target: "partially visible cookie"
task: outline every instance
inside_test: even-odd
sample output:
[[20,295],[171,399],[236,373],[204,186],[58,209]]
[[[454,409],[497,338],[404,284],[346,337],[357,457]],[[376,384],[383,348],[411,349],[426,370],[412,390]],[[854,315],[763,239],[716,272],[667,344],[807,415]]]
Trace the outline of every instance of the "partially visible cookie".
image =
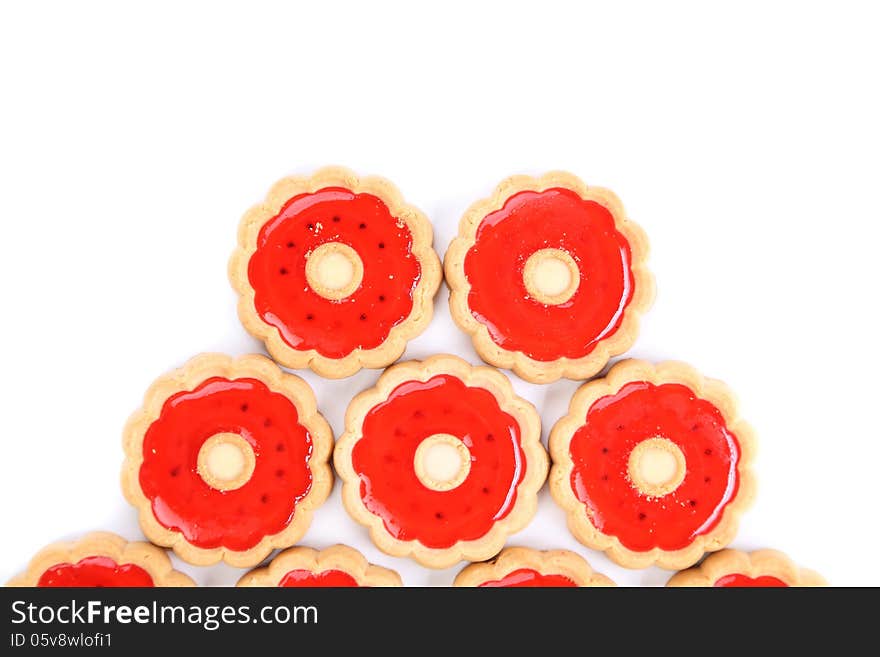
[[489,367],[474,367],[454,356],[440,355],[421,361],[408,361],[386,369],[374,387],[361,393],[350,403],[346,416],[346,431],[337,443],[333,461],[343,483],[343,502],[354,519],[369,528],[377,547],[394,556],[410,556],[427,567],[446,568],[461,560],[480,561],[499,553],[508,535],[525,527],[536,511],[537,493],[547,477],[548,459],[540,439],[540,416],[529,402],[516,396],[506,376]]
[[626,216],[620,200],[609,190],[588,186],[571,173],[552,172],[538,178],[517,175],[501,182],[490,197],[473,203],[461,220],[458,234],[447,251],[444,262],[452,315],[457,324],[471,336],[478,354],[489,364],[514,370],[521,377],[535,383],[551,382],[560,378],[587,379],[599,372],[611,357],[629,349],[637,337],[639,317],[648,309],[654,297],[654,281],[646,266],[648,243],[644,232]]
[[345,545],[336,545],[320,551],[305,547],[296,547],[287,549],[272,559],[268,566],[252,570],[238,581],[237,586],[244,587],[398,587],[403,585],[398,572],[369,563],[361,553]]
[[147,537],[156,544],[173,548],[182,559],[197,565],[208,565],[223,560],[236,567],[254,567],[274,549],[290,547],[307,531],[314,509],[325,501],[332,487],[332,471],[328,463],[333,443],[332,430],[318,411],[311,388],[300,378],[285,372],[264,356],[252,355],[235,359],[221,354],[203,354],[154,382],[145,395],[143,407],[132,416],[124,431],[125,460],[121,482],[126,497],[138,510],[141,527]]
[[551,430],[550,445],[554,465],[550,478],[551,494],[567,513],[569,529],[586,546],[606,552],[617,564],[634,569],[654,565],[673,570],[694,565],[705,553],[722,549],[735,537],[740,514],[750,505],[756,488],[751,466],[756,445],[751,428],[739,417],[733,393],[721,382],[706,378],[684,363],[666,362],[655,365],[637,359],[618,362],[605,377],[585,384],[574,394],[568,413]]
[[428,325],[442,274],[439,258],[432,248],[432,226],[423,213],[405,202],[393,184],[379,177],[359,177],[345,168],[326,167],[307,177],[286,177],[274,185],[263,202],[250,209],[241,220],[237,246],[229,263],[229,279],[239,295],[238,313],[247,331],[264,342],[273,359],[289,368],[310,368],[322,376],[333,378],[349,376],[361,368],[383,368],[401,357],[407,342],[422,332]]
[[93,532],[75,541],[54,543],[41,550],[30,562],[25,572],[10,580],[6,585],[12,587],[188,587],[196,585],[188,576],[174,569],[170,560],[164,550],[145,542],[129,542],[117,535],[107,532]]
[[487,562],[471,564],[463,569],[454,580],[454,586],[459,587],[606,587],[615,586],[614,582],[605,576],[592,570],[588,562],[574,552],[563,550],[542,551],[519,547],[511,547],[503,550],[498,556]]
[[816,572],[798,567],[783,553],[773,550],[765,549],[748,553],[733,549],[725,549],[708,557],[698,566],[675,574],[666,585],[670,587],[818,587],[827,586],[827,582]]

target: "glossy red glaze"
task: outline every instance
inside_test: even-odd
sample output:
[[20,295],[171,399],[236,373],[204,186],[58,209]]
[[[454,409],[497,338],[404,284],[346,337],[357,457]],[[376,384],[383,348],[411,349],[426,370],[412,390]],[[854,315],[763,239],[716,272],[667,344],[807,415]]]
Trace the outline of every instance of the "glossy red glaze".
[[53,566],[45,571],[39,579],[37,586],[42,587],[154,587],[153,578],[142,568],[133,564],[118,564],[111,558],[104,556],[90,556],[82,559],[75,563],[64,563]]
[[[631,268],[631,248],[625,237],[617,230],[611,213],[597,202],[584,200],[570,189],[555,188],[540,192],[524,191],[511,196],[500,209],[486,216],[478,227],[476,241],[465,257],[464,270],[471,287],[467,302],[474,317],[488,328],[492,340],[506,350],[519,351],[538,361],[549,361],[564,357],[575,359],[591,353],[600,341],[614,334],[620,326],[627,306],[632,299],[635,283]],[[557,305],[546,305],[529,296],[523,280],[524,264],[534,252],[546,248],[562,249],[570,254],[580,270],[580,286],[567,302]]]
[[[617,393],[597,400],[588,411],[585,423],[574,434],[570,444],[570,453],[574,464],[571,479],[572,488],[595,527],[605,534],[618,537],[624,546],[635,551],[647,551],[655,547],[670,551],[686,547],[698,536],[709,532],[717,525],[725,507],[737,494],[739,483],[737,470],[740,448],[735,435],[728,430],[719,409],[706,400],[697,398],[688,387],[678,384],[655,385],[647,382],[634,382],[626,385]],[[667,495],[659,497],[647,497],[634,488],[628,476],[628,461],[631,451],[639,442],[657,436],[664,437],[677,445],[685,456],[686,474],[679,487]]]
[[[200,383],[194,390],[177,393],[166,400],[159,417],[149,427],[143,441],[143,461],[138,478],[144,495],[151,500],[154,516],[164,527],[181,532],[189,543],[207,549],[223,546],[240,551],[253,547],[265,536],[280,532],[291,523],[297,504],[311,489],[312,477],[308,464],[312,451],[312,439],[306,428],[299,424],[296,407],[288,398],[271,390],[261,381],[246,378],[233,380],[215,377]],[[202,445],[210,436],[222,432],[239,433],[251,446],[257,459],[252,478],[240,488],[223,492],[210,487],[197,473],[197,456]]]
[[760,576],[756,578],[752,578],[742,574],[731,574],[720,578],[714,584],[715,587],[788,587],[788,584],[777,578],[772,576]]
[[[255,293],[254,302],[256,311],[265,322],[277,328],[282,339],[292,348],[305,351],[313,349],[327,358],[343,358],[358,348],[368,349],[380,346],[388,336],[392,328],[408,317],[413,306],[413,293],[421,274],[420,264],[412,252],[412,236],[407,226],[393,215],[381,199],[368,193],[356,194],[346,189],[332,187],[299,195],[289,200],[275,217],[266,223],[259,232],[256,250],[249,261],[248,276]],[[363,263],[363,279],[360,287],[348,297],[340,300],[329,300],[317,294],[308,285],[305,272],[307,254],[326,242],[341,242],[355,249]]]
[[343,571],[333,569],[314,573],[308,570],[302,569],[289,571],[280,581],[278,587],[360,587],[355,578]]
[[[431,548],[448,548],[458,541],[478,539],[487,533],[496,521],[506,517],[516,502],[517,487],[524,478],[526,463],[520,443],[520,429],[515,419],[500,408],[494,395],[484,388],[467,386],[455,376],[440,373],[426,382],[410,381],[399,385],[384,402],[371,409],[364,419],[361,438],[352,450],[352,465],[361,478],[361,496],[367,509],[383,519],[385,528],[392,536],[403,541],[416,540]],[[442,492],[429,489],[418,480],[414,467],[415,451],[422,440],[438,432],[457,436],[471,452],[471,466],[467,478],[457,488]]]
[[524,568],[513,571],[499,580],[488,581],[480,584],[480,587],[575,587],[578,585],[574,581],[564,575],[554,574],[542,574],[532,569],[527,568]]

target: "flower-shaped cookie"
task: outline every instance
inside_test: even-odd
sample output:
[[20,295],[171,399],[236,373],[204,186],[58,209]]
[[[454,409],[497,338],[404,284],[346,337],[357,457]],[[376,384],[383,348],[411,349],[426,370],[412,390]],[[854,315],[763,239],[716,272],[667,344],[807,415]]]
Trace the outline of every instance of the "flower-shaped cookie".
[[489,367],[473,367],[457,357],[444,355],[421,361],[410,361],[390,367],[379,379],[376,386],[358,395],[351,403],[346,414],[346,429],[336,446],[334,462],[343,483],[343,502],[353,518],[370,529],[372,539],[383,551],[396,556],[411,556],[427,567],[443,568],[463,559],[476,561],[497,555],[508,535],[524,527],[536,511],[536,496],[547,475],[548,459],[540,441],[540,419],[532,404],[516,396],[506,376]]
[[121,480],[126,498],[138,509],[141,527],[151,542],[173,548],[182,559],[201,566],[222,560],[237,567],[255,566],[275,548],[290,547],[306,532],[314,509],[326,500],[333,484],[329,460],[333,442],[331,428],[317,410],[313,391],[298,377],[286,373],[264,356],[253,355],[235,359],[219,354],[206,354],[193,358],[182,368],[158,379],[147,391],[143,407],[132,416],[124,430],[125,461]]
[[320,551],[304,547],[289,548],[273,558],[268,566],[253,570],[242,577],[236,585],[242,587],[402,587],[401,577],[395,571],[371,564],[365,558],[360,552],[343,545],[336,545]]
[[615,585],[613,581],[601,574],[594,572],[586,560],[573,552],[565,550],[540,551],[521,547],[512,547],[504,550],[493,559],[487,562],[471,564],[462,570],[455,579],[454,586],[459,587],[609,587]]
[[93,532],[75,541],[55,543],[44,548],[31,560],[26,571],[8,582],[7,586],[24,587],[188,587],[196,584],[186,575],[173,569],[172,564],[164,550],[145,542],[129,542],[114,534],[106,532]]
[[519,376],[536,383],[550,382],[560,378],[587,379],[601,370],[611,357],[627,350],[636,340],[639,318],[651,304],[654,293],[653,278],[645,266],[649,246],[642,230],[625,216],[622,204],[610,190],[587,186],[571,173],[553,172],[538,178],[517,175],[502,182],[491,197],[472,204],[461,221],[458,236],[450,245],[445,258],[446,279],[451,290],[450,303],[453,319],[470,335],[481,358],[496,366],[513,369]]
[[615,364],[606,377],[586,383],[573,395],[568,414],[554,426],[549,441],[554,464],[550,479],[551,491],[557,502],[567,511],[570,530],[586,546],[605,551],[614,561],[626,567],[639,568],[654,564],[667,569],[685,568],[697,562],[705,552],[720,550],[735,537],[739,514],[752,502],[755,486],[751,465],[754,449],[753,431],[739,418],[732,393],[720,382],[705,378],[686,364],[669,362],[653,365],[644,361],[630,360]]
[[827,586],[825,580],[816,572],[798,567],[783,553],[773,550],[760,550],[749,553],[731,549],[726,549],[709,556],[698,566],[678,573],[669,580],[666,586],[675,587],[816,587]]
[[349,376],[362,367],[381,368],[395,361],[403,352],[407,341],[423,331],[432,317],[433,299],[441,279],[440,261],[432,248],[432,227],[422,212],[405,203],[393,184],[379,177],[360,178],[346,169],[332,167],[322,169],[309,177],[288,177],[274,185],[264,202],[248,210],[239,226],[238,245],[228,265],[231,283],[239,295],[238,313],[247,331],[264,342],[273,359],[290,368],[310,368],[322,376],[335,378]]

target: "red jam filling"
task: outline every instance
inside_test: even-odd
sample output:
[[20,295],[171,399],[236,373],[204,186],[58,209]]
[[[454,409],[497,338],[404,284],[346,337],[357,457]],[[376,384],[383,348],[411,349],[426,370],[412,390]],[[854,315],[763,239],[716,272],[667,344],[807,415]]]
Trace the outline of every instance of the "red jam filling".
[[[524,191],[511,196],[500,209],[486,216],[478,227],[475,243],[467,254],[464,265],[465,274],[471,286],[468,303],[474,317],[487,327],[494,342],[506,350],[519,351],[538,361],[551,361],[562,357],[579,358],[591,353],[599,342],[617,332],[634,291],[635,283],[631,268],[631,248],[625,237],[616,229],[613,216],[608,209],[594,201],[582,200],[573,190],[554,188],[542,192]],[[530,296],[523,281],[523,269],[528,258],[535,252],[547,248],[562,249],[572,256],[580,270],[580,286],[569,300],[559,305],[546,305]]]
[[[525,475],[526,462],[520,443],[520,429],[515,419],[502,410],[493,394],[484,388],[467,386],[457,377],[441,373],[425,382],[411,381],[399,385],[385,401],[370,410],[363,421],[362,436],[352,451],[352,464],[361,479],[361,496],[367,509],[382,518],[389,534],[402,541],[418,540],[428,548],[447,548],[462,540],[475,540],[486,534],[495,522],[507,516],[516,501],[517,487]],[[438,432],[457,436],[470,451],[471,464],[468,476],[458,487],[447,491],[433,491],[420,482],[413,467],[416,448],[426,438]]]
[[319,588],[330,587],[358,587],[360,586],[353,576],[343,571],[333,569],[314,573],[308,570],[302,569],[288,571],[278,584],[279,587],[315,587]]
[[[254,303],[257,312],[264,322],[277,328],[282,339],[292,348],[305,351],[313,349],[327,358],[343,358],[358,348],[369,349],[381,346],[393,327],[409,317],[413,304],[413,293],[421,274],[419,262],[412,252],[412,236],[407,226],[394,215],[380,198],[366,193],[356,194],[344,188],[330,187],[314,192],[295,196],[259,231],[256,250],[249,261],[248,278],[255,292]],[[349,296],[340,300],[330,300],[319,295],[308,285],[305,270],[307,254],[326,242],[340,242],[356,250],[363,263],[362,285]]]
[[[181,532],[189,543],[209,550],[221,546],[240,552],[255,546],[263,537],[281,532],[292,521],[297,503],[311,490],[312,478],[308,463],[312,452],[312,439],[306,428],[299,424],[297,410],[291,401],[256,379],[228,379],[215,377],[206,380],[191,391],[178,392],[166,401],[159,416],[147,430],[143,443],[143,463],[138,476],[144,495],[151,500],[153,515],[164,527]],[[222,432],[237,433],[250,444],[256,457],[256,465],[250,480],[238,489],[222,491],[212,488],[197,473],[197,457],[202,444],[213,435]]]
[[575,587],[578,585],[574,581],[565,576],[556,574],[543,575],[533,569],[523,568],[511,572],[500,580],[487,581],[479,585],[482,587]]
[[[630,550],[645,551],[658,547],[664,550],[676,550],[686,547],[698,536],[709,532],[718,524],[725,506],[736,496],[739,484],[736,466],[740,456],[740,448],[735,435],[728,430],[719,409],[709,402],[696,397],[688,387],[678,384],[655,385],[645,382],[631,382],[616,393],[597,400],[588,411],[585,423],[574,433],[570,445],[570,453],[574,464],[571,478],[572,489],[595,527],[605,534],[615,536]],[[659,436],[676,444],[685,457],[686,473],[680,485],[669,494],[658,497],[647,497],[632,486],[628,473],[628,459],[633,448],[641,441]]]
[[772,576],[760,576],[756,578],[752,578],[742,574],[736,574],[729,575],[719,578],[714,585],[716,587],[788,587],[788,584],[777,578]]
[[117,564],[113,559],[103,556],[91,556],[80,560],[76,563],[62,563],[51,567],[44,572],[39,579],[37,586],[42,587],[154,587],[153,578],[142,568],[133,564]]

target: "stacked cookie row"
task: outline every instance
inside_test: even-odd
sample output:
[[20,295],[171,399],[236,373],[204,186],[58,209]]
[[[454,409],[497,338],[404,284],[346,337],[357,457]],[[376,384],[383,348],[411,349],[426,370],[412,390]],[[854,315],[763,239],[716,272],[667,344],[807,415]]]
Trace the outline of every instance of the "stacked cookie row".
[[[348,406],[345,431],[336,443],[307,383],[263,356],[202,355],[155,382],[125,429],[122,485],[148,539],[198,566],[224,561],[237,567],[255,567],[277,548],[287,548],[266,567],[245,575],[241,585],[396,585],[400,578],[341,545],[321,552],[295,547],[332,488],[333,466],[342,480],[344,505],[383,551],[440,569],[460,561],[487,562],[467,567],[455,582],[464,585],[610,585],[574,553],[503,548],[507,538],[531,521],[545,479],[577,539],[624,566],[684,569],[732,542],[740,513],[752,502],[754,437],[726,387],[681,363],[618,362],[604,377],[588,381],[574,395],[568,413],[550,431],[550,460],[541,443],[541,417],[498,370],[445,355],[391,365],[429,322],[442,275],[429,221],[388,182],[329,167],[309,177],[284,179],[244,216],[229,270],[244,327],[263,341],[274,360],[289,368],[308,368],[325,377],[345,377],[364,367],[389,368]],[[444,260],[452,313],[485,361],[538,383],[593,377],[635,341],[639,318],[653,299],[653,279],[646,268],[647,240],[610,191],[588,187],[572,175],[557,172],[538,178],[512,177],[467,211]],[[37,557],[19,584],[101,581],[183,583],[160,551],[103,534],[76,544],[55,547]],[[671,583],[797,585],[820,581],[775,553],[744,554],[725,549],[694,574],[676,576]]]

